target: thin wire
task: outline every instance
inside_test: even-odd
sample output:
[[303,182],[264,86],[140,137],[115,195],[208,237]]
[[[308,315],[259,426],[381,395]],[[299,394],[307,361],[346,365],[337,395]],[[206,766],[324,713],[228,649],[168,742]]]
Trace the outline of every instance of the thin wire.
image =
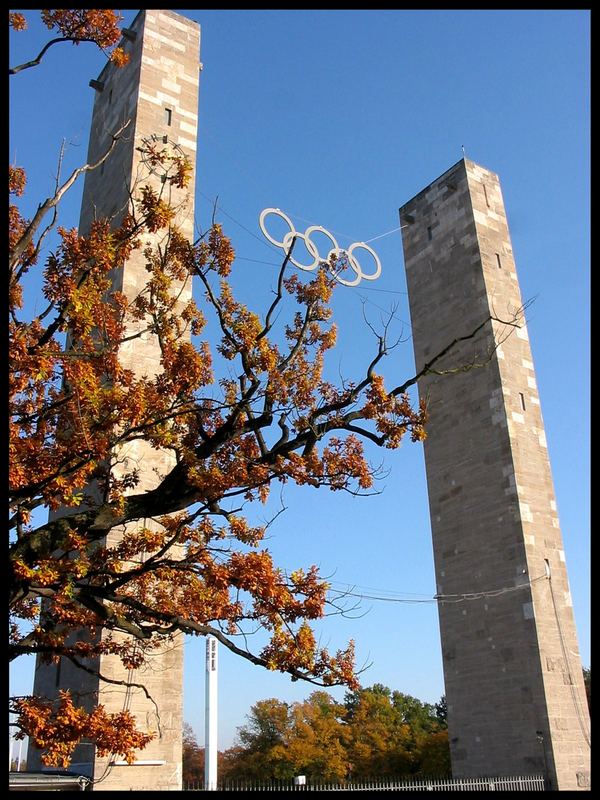
[[[405,225],[401,225],[391,230],[374,237],[363,242],[365,244],[387,236],[409,226]],[[312,225],[318,224],[307,218],[305,218],[293,212],[288,212],[289,216],[295,217],[297,219]],[[359,241],[355,236],[351,236],[345,233],[332,229],[331,232],[339,236],[352,240]],[[242,227],[245,227],[231,217],[221,206],[216,206],[234,221]],[[202,195],[207,199],[210,200],[206,195]],[[247,228],[243,228],[249,232]],[[201,191],[200,194],[204,194]]]
[[[298,219],[311,225],[315,225],[318,224],[293,212],[289,212],[289,215]],[[331,229],[331,233],[341,236],[350,240],[354,239],[355,237],[349,235],[335,230]]]
[[360,291],[373,291],[382,293],[403,295],[408,297],[408,292],[397,290],[380,289],[378,288],[367,286],[362,286]]
[[499,589],[476,592],[471,592],[459,594],[449,594],[447,595],[439,594],[421,599],[411,598],[403,598],[385,597],[377,595],[371,595],[349,591],[344,592],[345,595],[356,597],[363,599],[397,603],[405,603],[410,604],[439,602],[444,604],[449,603],[457,603],[472,600],[476,600],[500,596],[530,586],[538,580],[548,577],[545,574],[519,585],[510,587],[503,587]]
[[408,604],[423,604],[436,602],[436,597],[430,597],[421,599],[413,598],[395,598],[371,595],[347,591],[344,592],[344,596],[356,597],[362,600],[369,600],[385,602]]
[[274,251],[276,248],[262,238],[259,237],[253,232],[247,228],[224,209],[221,205],[217,205],[214,200],[209,197],[201,191],[197,190],[204,198],[212,204],[214,208],[218,209],[236,224],[260,242]]
[[387,232],[374,237],[365,241],[364,243],[366,244],[389,235],[409,226],[405,225],[401,225]]
[[[407,225],[401,225],[391,230],[366,240],[362,243],[366,244],[389,235],[409,226]],[[331,229],[331,232],[338,235],[351,240],[359,241],[356,237]],[[307,222],[312,225],[316,223],[293,212],[289,212],[290,215],[304,222]]]
[[[270,251],[277,249],[256,235],[237,220],[222,207],[200,190],[197,191],[216,208],[222,212],[236,224],[260,242],[269,247]],[[371,304],[380,310],[390,314],[394,319],[410,327],[410,323],[406,322],[387,310],[379,306],[368,298],[362,296],[362,300]],[[365,286],[362,290],[394,294],[399,294],[407,296],[407,292],[380,289]],[[235,256],[240,260],[274,266],[280,266],[280,263],[268,262],[257,259],[253,259]],[[389,235],[405,227],[402,225],[394,229],[371,239],[366,241],[371,241]],[[290,212],[291,215],[303,221],[311,223],[311,221],[296,214]],[[355,238],[337,231],[332,232],[350,239]]]
[[435,599],[443,603],[462,602],[466,600],[475,600],[499,596],[531,586],[536,582],[547,578],[545,572],[544,574],[518,585],[510,587],[504,587],[499,589],[493,590],[469,593],[450,595],[435,595]]
[[[385,309],[370,299],[359,294],[355,293],[353,296],[373,306],[384,313],[389,314],[393,318],[404,325],[411,327],[411,324],[407,321],[402,319],[388,309]],[[363,286],[360,291],[374,291],[383,293],[407,296],[407,292],[396,290],[392,290],[378,289],[373,287]],[[262,260],[238,256],[236,256],[236,260],[244,261],[272,266],[282,266],[278,263],[262,261]]]
[[268,262],[257,259],[242,257],[236,255],[236,260],[239,260],[263,264],[271,266],[275,266],[279,267],[282,265],[275,262]]
[[[363,599],[397,603],[430,603],[434,602],[453,603],[500,596],[530,586],[539,581],[547,578],[546,572],[537,577],[516,586],[502,587],[497,589],[453,594],[441,594],[429,595],[422,593],[400,592],[363,586],[336,581],[325,581],[330,584],[336,584],[341,587],[349,587],[336,590],[341,592],[345,595]],[[375,595],[352,591],[352,589],[371,589],[379,593]],[[397,595],[397,597],[392,596],[386,597],[382,594]]]
[[385,314],[389,314],[392,318],[406,326],[410,329],[412,329],[411,323],[397,316],[395,313],[388,309],[382,307],[367,297],[365,297],[357,293],[351,295],[361,300],[372,305],[376,308],[385,313]]
[[357,589],[370,590],[381,594],[394,595],[406,595],[423,598],[424,597],[431,597],[431,595],[422,593],[410,592],[382,589],[378,587],[368,586],[357,584],[350,584],[345,582],[328,580],[327,583],[332,584],[336,584],[343,587],[349,587],[352,589]]
[[[378,288],[367,286],[363,286],[360,291],[373,291],[381,293],[393,294],[407,296],[407,292],[398,290],[378,289]],[[268,262],[258,259],[243,257],[236,255],[236,260],[247,261],[247,262],[258,263],[266,265],[279,267],[282,265],[277,262]],[[363,298],[368,302],[373,302],[367,299],[369,298]]]
[[[399,290],[395,290],[381,289],[369,286],[361,287],[361,291],[367,291],[408,296],[407,292]],[[246,261],[256,263],[272,266],[280,267],[282,265],[277,262],[268,262],[258,259],[249,258],[236,255],[236,260]],[[367,299],[369,298],[363,298],[368,302],[373,302]]]
[[567,676],[569,680],[569,685],[571,696],[580,728],[588,745],[591,746],[589,726],[582,710],[577,686],[574,682],[567,646],[559,615],[550,574],[548,576],[551,598],[559,636],[559,639],[567,671]]
[[[401,225],[389,231],[381,234],[364,241],[363,243],[366,244],[389,235],[409,226],[407,225]],[[219,147],[222,147],[222,140],[214,134],[205,126],[204,131],[204,135],[208,135]],[[298,219],[311,225],[317,224],[312,220],[303,217],[293,212],[288,212],[289,215]],[[352,240],[359,241],[354,237],[342,232],[331,229],[331,232],[339,236]],[[228,216],[245,230],[253,235],[255,235],[225,211],[222,207],[219,206],[220,210]],[[199,190],[195,190],[210,202],[214,202]]]

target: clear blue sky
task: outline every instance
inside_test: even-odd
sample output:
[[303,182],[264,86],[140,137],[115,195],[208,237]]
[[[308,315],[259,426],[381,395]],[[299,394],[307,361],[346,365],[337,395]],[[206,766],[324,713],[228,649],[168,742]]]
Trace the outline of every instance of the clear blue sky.
[[[590,15],[588,11],[461,11],[183,10],[179,12],[202,24],[202,41],[196,210],[200,227],[207,228],[217,194],[219,215],[236,248],[235,286],[254,309],[266,309],[280,253],[269,246],[258,228],[258,216],[265,207],[278,207],[290,214],[301,231],[311,222],[340,233],[340,244],[371,239],[398,227],[398,208],[462,157],[462,153],[500,175],[523,299],[535,298],[527,319],[552,466],[583,664],[590,665]],[[287,510],[270,530],[269,549],[283,568],[319,564],[323,574],[359,593],[409,599],[430,598],[436,593],[422,446],[407,442],[396,452],[372,453],[388,469],[377,496],[368,498],[291,488],[283,495]],[[93,99],[88,83],[104,66],[103,56],[91,45],[53,47],[40,66],[11,78],[10,160],[28,169],[32,205],[50,193],[61,138],[69,141],[65,171],[85,161]],[[358,663],[371,662],[364,684],[380,683],[435,703],[444,691],[436,604],[364,600],[354,618],[328,617],[319,628],[323,642],[334,650],[355,638]],[[333,375],[359,376],[374,347],[362,313],[375,323],[392,307],[406,339],[385,365],[386,382],[399,383],[414,370],[401,240],[398,231],[372,242],[384,266],[380,280],[336,292],[335,313],[342,335],[332,359]],[[315,688],[250,665],[220,649],[219,747],[229,747],[252,704],[269,696],[289,702],[305,698]],[[204,641],[193,639],[186,644],[185,717],[204,741]],[[26,12],[31,31],[11,36],[11,64],[30,59],[49,37],[32,12]],[[13,672],[14,689],[23,694],[31,689],[32,664],[23,659]],[[77,225],[81,186],[64,203],[61,223]],[[127,25],[137,12],[123,11]]]

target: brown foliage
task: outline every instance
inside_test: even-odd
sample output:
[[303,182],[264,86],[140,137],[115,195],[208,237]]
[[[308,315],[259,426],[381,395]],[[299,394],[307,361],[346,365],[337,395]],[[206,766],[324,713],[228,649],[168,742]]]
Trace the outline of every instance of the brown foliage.
[[[59,42],[70,41],[75,45],[85,42],[95,43],[99,48],[106,52],[109,58],[118,66],[124,66],[130,58],[121,47],[114,47],[121,38],[120,23],[123,18],[111,9],[56,9],[40,11],[43,22],[49,30],[57,32],[59,36],[49,41],[35,59],[10,69],[8,74],[16,74],[25,69],[38,65],[49,48]],[[27,23],[24,14],[13,12],[9,14],[9,25],[16,31],[27,30]]]
[[26,732],[34,746],[47,751],[45,762],[48,766],[67,767],[77,743],[83,738],[95,742],[98,755],[102,756],[110,753],[121,755],[129,762],[133,761],[135,749],[143,748],[153,738],[153,734],[145,734],[136,730],[134,719],[128,711],[107,715],[102,705],[97,706],[89,715],[82,707],[76,708],[68,692],[61,691],[58,706],[38,698],[18,698],[15,703],[15,710],[20,713],[21,732],[15,738],[23,738]]

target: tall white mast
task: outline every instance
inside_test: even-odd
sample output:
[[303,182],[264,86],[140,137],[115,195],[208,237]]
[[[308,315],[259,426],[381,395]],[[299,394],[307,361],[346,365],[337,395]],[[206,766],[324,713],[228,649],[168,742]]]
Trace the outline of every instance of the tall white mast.
[[217,790],[217,755],[218,751],[217,744],[217,687],[218,665],[217,642],[216,638],[212,636],[206,636],[206,675],[205,690],[206,696],[205,719],[205,780],[204,785],[206,790]]

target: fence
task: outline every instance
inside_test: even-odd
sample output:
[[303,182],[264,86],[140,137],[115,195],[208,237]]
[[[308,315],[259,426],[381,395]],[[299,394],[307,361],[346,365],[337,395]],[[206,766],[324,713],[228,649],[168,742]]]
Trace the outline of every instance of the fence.
[[[486,791],[492,790],[511,791],[518,790],[529,791],[533,790],[542,791],[546,789],[544,777],[540,775],[535,776],[485,777],[447,779],[383,780],[348,781],[333,783],[309,783],[298,785],[288,781],[239,781],[225,782],[218,786],[217,790],[228,791],[363,791],[431,790]],[[203,785],[197,782],[184,785],[184,791],[203,791]]]

